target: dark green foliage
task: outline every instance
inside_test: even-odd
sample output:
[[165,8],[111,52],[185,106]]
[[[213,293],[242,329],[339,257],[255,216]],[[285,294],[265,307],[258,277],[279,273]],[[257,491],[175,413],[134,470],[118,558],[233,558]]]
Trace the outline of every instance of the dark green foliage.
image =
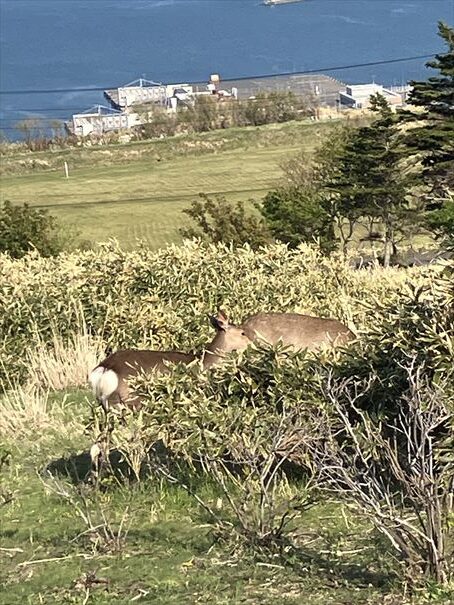
[[384,231],[384,264],[389,265],[392,256],[397,250],[397,244],[402,238],[417,226],[420,219],[419,208],[410,200],[409,191],[412,182],[403,165],[403,151],[400,145],[395,117],[384,98],[378,95],[372,101],[372,107],[378,117],[370,124],[353,129],[346,127],[337,129],[315,154],[311,164],[305,164],[306,158],[300,157],[284,167],[288,182],[268,194],[264,200],[261,210],[273,234],[280,239],[293,245],[318,238],[324,250],[329,251],[340,245],[344,253],[355,234],[355,227],[361,222],[371,233],[380,229]]
[[400,112],[401,121],[409,124],[404,139],[407,148],[417,162],[419,182],[425,186],[424,196],[430,210],[426,216],[426,226],[441,240],[442,244],[451,247],[453,243],[453,208],[452,193],[454,186],[454,29],[446,24],[439,22],[439,34],[447,46],[447,51],[436,55],[436,59],[426,64],[429,68],[439,71],[438,75],[430,76],[427,81],[412,82],[413,89],[408,102],[417,109]]
[[[316,238],[325,252],[331,251],[337,247],[339,238],[344,247],[349,238],[344,228],[344,220],[352,225],[355,219],[344,205],[342,212],[336,194],[325,188],[325,182],[338,174],[337,157],[344,147],[351,134],[350,127],[341,127],[330,133],[330,138],[323,143],[315,153],[311,162],[303,153],[283,164],[284,176],[283,184],[266,195],[260,208],[270,230],[276,238],[294,247],[303,242],[313,242]],[[353,232],[350,228],[350,238]]]
[[454,199],[452,196],[446,199],[440,206],[440,207],[426,214],[426,219],[428,227],[444,244],[450,248],[454,248]]
[[183,210],[184,213],[191,217],[196,224],[196,228],[181,229],[182,235],[187,238],[200,237],[207,241],[215,243],[221,242],[237,246],[248,243],[255,248],[270,242],[271,238],[265,224],[261,218],[247,211],[243,202],[239,201],[235,203],[228,202],[224,196],[211,197],[206,194],[200,194],[199,199],[193,201],[190,208]]
[[318,239],[321,248],[325,251],[331,251],[335,244],[334,230],[332,218],[326,210],[317,193],[312,189],[301,189],[297,187],[284,187],[267,193],[260,209],[272,234],[281,241],[288,244],[292,247],[296,247],[302,242],[313,242]]
[[454,29],[446,24],[439,22],[439,34],[447,46],[447,51],[443,54],[437,54],[435,60],[429,62],[426,66],[439,71],[438,75],[429,77],[427,81],[415,81],[411,82],[413,89],[408,102],[418,109],[414,111],[406,111],[401,113],[401,121],[415,122],[415,127],[410,128],[405,136],[406,143],[416,158],[421,159],[423,179],[432,189],[439,192],[445,187],[454,187]]
[[46,210],[34,209],[25,203],[21,207],[6,200],[0,208],[0,252],[6,252],[15,258],[19,258],[31,250],[36,250],[44,256],[51,256],[59,253],[63,248],[63,242],[60,236],[56,220]]
[[438,71],[438,74],[430,77],[425,82],[411,82],[413,88],[408,102],[417,109],[400,112],[400,121],[410,124],[404,137],[406,146],[416,161],[418,169],[417,176],[420,183],[424,185],[423,195],[428,206],[425,225],[445,245],[452,246],[453,236],[453,210],[452,193],[454,186],[454,29],[441,21],[438,26],[440,36],[447,45],[446,52],[436,55],[435,60],[427,63],[428,67]]
[[399,142],[396,120],[384,97],[378,94],[371,98],[371,106],[378,116],[370,125],[357,129],[338,156],[337,161],[338,171],[326,185],[339,195],[340,214],[346,214],[346,210],[359,216],[368,217],[382,227],[384,234],[384,250],[383,254],[385,266],[389,265],[392,255],[396,253],[398,241],[407,230],[415,225],[419,218],[418,208],[412,206],[409,196],[410,179],[402,165],[403,151]]

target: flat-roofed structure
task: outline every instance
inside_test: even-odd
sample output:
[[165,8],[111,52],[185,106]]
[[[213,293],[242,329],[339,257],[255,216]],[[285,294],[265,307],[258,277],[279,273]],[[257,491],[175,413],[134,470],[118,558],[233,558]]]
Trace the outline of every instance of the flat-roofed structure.
[[[193,87],[187,83],[165,84],[141,78],[118,88],[104,91],[104,96],[114,109],[128,111],[130,107],[134,106],[150,104],[159,105],[164,107],[169,104],[169,99],[174,96],[187,97],[192,95]],[[178,91],[176,96],[174,91]]]
[[372,95],[379,94],[383,96],[388,102],[390,106],[401,106],[403,103],[402,95],[398,92],[385,88],[381,85],[374,83],[368,83],[370,84],[347,85],[345,90],[340,91],[339,96],[340,104],[343,106],[358,109],[367,109],[370,105],[370,98]]
[[[255,97],[258,93],[282,92],[289,91],[299,96],[314,100],[321,106],[334,107],[338,104],[340,91],[345,89],[345,83],[323,74],[312,74],[308,75],[300,74],[292,74],[283,76],[276,76],[261,78],[251,78],[235,80],[221,80],[218,87],[230,91],[234,88],[236,93],[235,98],[242,100]],[[201,83],[194,86],[194,92],[207,90],[207,84]]]

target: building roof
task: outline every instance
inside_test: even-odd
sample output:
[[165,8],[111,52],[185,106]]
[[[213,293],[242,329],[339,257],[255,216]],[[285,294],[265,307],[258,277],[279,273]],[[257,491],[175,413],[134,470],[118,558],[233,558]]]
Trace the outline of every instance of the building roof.
[[100,105],[95,105],[88,109],[73,115],[73,117],[81,116],[94,115],[118,115],[122,113],[121,111],[115,109]]
[[148,87],[161,86],[164,84],[141,78],[139,78],[127,84],[123,85],[117,88],[139,87]]

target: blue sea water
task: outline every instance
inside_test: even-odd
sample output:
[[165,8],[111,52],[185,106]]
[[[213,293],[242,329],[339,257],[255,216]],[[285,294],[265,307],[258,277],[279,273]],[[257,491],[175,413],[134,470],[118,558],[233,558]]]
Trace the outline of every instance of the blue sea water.
[[259,0],[0,0],[0,91],[32,91],[42,89],[74,89],[70,92],[41,94],[29,92],[0,95],[0,128],[7,130],[18,120],[30,114],[55,118],[64,118],[95,103],[103,102],[102,92],[88,92],[77,89],[89,87],[115,87],[140,77],[163,82],[206,81],[210,73],[220,73],[223,78],[301,71],[324,68],[324,72],[347,82],[367,82],[373,80],[390,85],[427,77],[430,73],[423,60],[331,71],[327,68],[425,54],[442,50],[443,46],[437,34],[437,20],[454,24],[454,0],[305,0],[299,3],[270,7],[262,6]]

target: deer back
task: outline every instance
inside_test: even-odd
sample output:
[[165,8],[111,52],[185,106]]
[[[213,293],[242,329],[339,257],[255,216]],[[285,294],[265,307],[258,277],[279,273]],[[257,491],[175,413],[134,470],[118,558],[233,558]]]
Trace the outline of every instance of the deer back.
[[146,350],[124,349],[116,352],[110,355],[100,363],[98,367],[102,367],[108,370],[112,370],[122,379],[131,377],[136,375],[143,370],[152,370],[164,373],[170,372],[169,363],[190,363],[195,359],[195,355],[191,354],[174,351],[156,351]]
[[294,313],[259,313],[246,319],[241,326],[248,337],[252,340],[263,340],[273,345],[280,341],[284,344],[299,349],[313,350],[325,345],[345,344],[356,337],[348,328],[338,320],[308,316]]

